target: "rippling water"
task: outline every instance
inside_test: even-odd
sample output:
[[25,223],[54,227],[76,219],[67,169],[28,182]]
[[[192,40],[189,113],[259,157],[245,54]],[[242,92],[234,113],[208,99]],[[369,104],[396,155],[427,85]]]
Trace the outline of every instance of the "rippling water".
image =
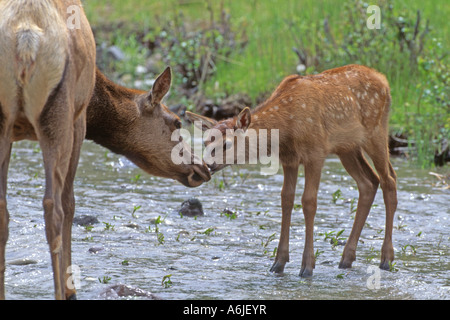
[[[378,267],[384,232],[384,205],[380,189],[358,245],[357,258],[351,270],[338,269],[343,246],[332,247],[327,236],[343,231],[340,237],[348,237],[353,222],[352,203],[355,209],[358,195],[354,181],[347,174],[337,159],[328,158],[322,175],[315,226],[315,249],[318,255],[312,280],[298,277],[304,240],[304,223],[300,207],[293,212],[290,246],[290,260],[283,275],[274,275],[268,272],[273,262],[273,253],[278,244],[281,216],[280,193],[283,178],[281,169],[278,175],[263,177],[255,167],[229,168],[218,174],[208,183],[196,189],[189,189],[176,182],[147,175],[124,158],[111,153],[90,142],[85,142],[75,184],[77,215],[96,216],[100,222],[91,229],[74,225],[72,243],[73,263],[80,268],[81,287],[78,291],[79,299],[100,299],[104,290],[111,284],[124,283],[150,292],[164,299],[450,299],[449,230],[450,190],[444,190],[438,179],[426,171],[411,167],[401,159],[392,159],[398,175],[398,207],[394,224],[395,272],[378,271],[372,267]],[[42,205],[44,171],[37,143],[24,141],[14,144],[8,180],[8,207],[11,215],[9,240],[7,246],[6,299],[53,299],[53,284],[50,257],[46,241]],[[205,216],[196,218],[181,217],[177,212],[182,202],[194,196],[202,202]],[[300,174],[295,203],[299,204],[305,178]],[[343,197],[334,204],[331,196],[339,189]],[[236,212],[236,216],[222,214],[224,208]],[[372,280],[379,275],[379,289],[374,288]],[[163,277],[170,274],[170,284],[162,285]],[[25,259],[26,264],[17,264],[18,259]],[[96,247],[97,253],[89,252]]]

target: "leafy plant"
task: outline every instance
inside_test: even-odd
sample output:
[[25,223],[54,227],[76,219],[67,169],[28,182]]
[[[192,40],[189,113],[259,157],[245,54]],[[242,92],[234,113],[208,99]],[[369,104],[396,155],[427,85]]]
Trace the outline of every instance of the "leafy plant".
[[138,182],[141,177],[141,174],[139,174],[135,175],[132,179],[131,177],[131,182],[136,183]]
[[113,231],[115,230],[114,227],[115,229],[114,225],[111,224],[106,222],[102,222],[105,224],[104,230],[106,231],[111,230],[109,231]]
[[402,247],[401,248],[402,251],[405,255],[407,252],[409,247],[413,255],[416,255],[416,247],[410,244],[408,244]]
[[105,284],[109,283],[112,278],[108,276],[104,276],[101,278],[99,277],[98,279],[100,283]]
[[168,288],[172,286],[173,284],[171,280],[171,278],[172,274],[167,274],[169,275],[166,275],[162,278],[161,285],[162,286],[165,288]]
[[329,239],[331,241],[329,241],[333,248],[337,247],[336,246],[344,244],[345,242],[344,243],[345,238],[339,236],[345,231],[345,229],[338,231],[335,235],[335,231],[332,231],[325,233],[325,237],[324,239],[325,241]]
[[157,232],[157,236],[158,244],[161,245],[165,243],[165,241],[163,233],[159,232]]
[[[271,241],[272,242],[276,237],[276,233],[272,233],[265,241],[263,240],[261,240],[261,244],[264,249],[264,254],[267,254],[268,252],[267,248]],[[276,250],[274,250],[272,254],[272,256],[275,256],[276,252]]]
[[389,262],[389,271],[392,272],[397,272],[398,270],[396,267],[396,262]]
[[138,218],[137,217],[135,214],[141,207],[141,205],[134,205],[132,213],[132,217],[134,218]]
[[213,233],[216,229],[215,227],[211,227],[209,228],[208,228],[204,231],[203,232],[199,232],[200,234],[204,234],[208,236],[212,234],[212,231]]
[[338,200],[342,200],[343,199],[341,190],[339,189],[337,189],[332,195],[332,201],[335,205]]
[[233,220],[237,218],[237,211],[232,211],[228,209],[224,209],[221,213],[220,216],[224,216],[223,215],[231,220]]

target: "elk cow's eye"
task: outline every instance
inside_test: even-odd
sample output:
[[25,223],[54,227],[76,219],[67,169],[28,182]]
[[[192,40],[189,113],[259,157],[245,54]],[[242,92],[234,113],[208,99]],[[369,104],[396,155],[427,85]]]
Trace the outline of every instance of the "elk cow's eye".
[[180,120],[177,119],[174,123],[174,124],[176,128],[177,129],[181,129],[182,125]]

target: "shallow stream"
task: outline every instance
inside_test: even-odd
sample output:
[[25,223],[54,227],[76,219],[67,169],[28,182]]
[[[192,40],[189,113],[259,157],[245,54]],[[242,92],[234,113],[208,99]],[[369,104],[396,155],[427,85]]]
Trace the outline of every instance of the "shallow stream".
[[[147,175],[126,159],[90,142],[85,142],[75,184],[77,215],[95,216],[100,221],[91,228],[73,225],[72,261],[80,270],[78,299],[102,299],[107,286],[120,283],[139,288],[164,299],[450,299],[450,264],[449,260],[450,192],[439,178],[425,170],[415,168],[402,159],[391,160],[398,176],[398,209],[395,217],[393,237],[396,258],[392,272],[377,270],[384,233],[385,214],[381,190],[379,190],[359,243],[356,260],[350,270],[338,269],[343,246],[333,244],[333,238],[343,243],[350,233],[358,195],[356,185],[336,158],[327,159],[322,175],[315,226],[316,267],[312,279],[303,279],[298,276],[304,242],[304,223],[301,208],[297,207],[293,213],[290,242],[290,260],[282,276],[269,273],[279,236],[281,215],[280,192],[283,179],[281,168],[276,176],[261,176],[257,167],[234,167],[217,174],[210,182],[196,189],[189,189],[176,182]],[[14,145],[8,180],[8,207],[11,215],[9,240],[7,246],[6,299],[53,299],[53,284],[50,257],[46,240],[42,206],[44,172],[38,143],[23,141]],[[179,216],[178,211],[182,202],[195,196],[202,202],[205,216],[196,218]],[[305,175],[301,171],[297,187],[296,204],[300,204]],[[449,172],[434,170],[443,176]]]

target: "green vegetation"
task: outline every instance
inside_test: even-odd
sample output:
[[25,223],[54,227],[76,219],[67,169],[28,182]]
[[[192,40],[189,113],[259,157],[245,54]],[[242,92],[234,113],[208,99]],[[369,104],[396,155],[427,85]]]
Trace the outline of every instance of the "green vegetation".
[[172,274],[167,274],[169,275],[165,275],[162,279],[161,286],[163,286],[165,288],[170,288],[173,284],[171,280],[171,278]]
[[[441,152],[445,141],[450,140],[450,123],[449,56],[448,37],[450,7],[445,0],[426,1],[412,0],[380,0],[368,2],[357,0],[340,1],[328,0],[319,1],[307,0],[194,1],[182,0],[151,1],[91,0],[85,2],[85,9],[94,31],[98,45],[117,46],[126,57],[119,61],[106,60],[104,49],[100,54],[100,66],[117,79],[130,86],[145,76],[138,67],[151,65],[148,69],[155,74],[163,70],[165,65],[172,65],[175,74],[174,83],[177,88],[171,96],[171,104],[181,103],[194,110],[203,96],[218,102],[225,97],[238,93],[246,93],[255,105],[268,95],[286,75],[298,72],[305,74],[317,73],[330,68],[352,63],[368,65],[384,73],[390,81],[392,97],[391,133],[408,138],[409,148],[408,157],[422,167],[433,165],[434,154]],[[369,4],[377,4],[381,10],[381,29],[368,29],[365,22],[371,14],[366,12]]]

